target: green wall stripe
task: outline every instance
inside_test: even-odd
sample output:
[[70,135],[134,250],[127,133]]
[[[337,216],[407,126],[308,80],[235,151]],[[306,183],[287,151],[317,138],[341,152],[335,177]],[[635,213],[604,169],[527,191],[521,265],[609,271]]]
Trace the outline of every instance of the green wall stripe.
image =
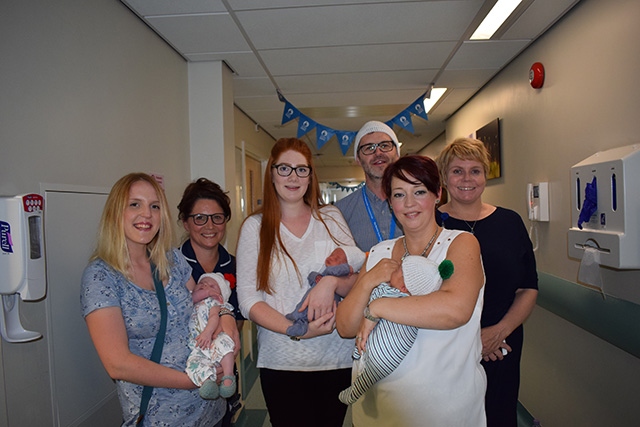
[[570,322],[633,355],[640,358],[640,305],[607,295],[605,300],[600,293],[584,286],[538,271],[539,283],[539,292],[537,304]]

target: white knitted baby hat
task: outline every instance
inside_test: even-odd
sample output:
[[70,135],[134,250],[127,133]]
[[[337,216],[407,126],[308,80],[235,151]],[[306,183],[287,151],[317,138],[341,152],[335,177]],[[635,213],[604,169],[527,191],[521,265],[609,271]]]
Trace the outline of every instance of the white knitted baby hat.
[[413,295],[426,295],[440,288],[443,280],[438,269],[438,264],[424,257],[416,255],[412,255],[406,257],[402,263],[403,274],[406,288]]
[[223,274],[219,273],[206,273],[201,275],[199,280],[204,277],[208,277],[214,279],[218,284],[221,290],[222,296],[224,302],[228,302],[231,292],[230,283],[224,278]]

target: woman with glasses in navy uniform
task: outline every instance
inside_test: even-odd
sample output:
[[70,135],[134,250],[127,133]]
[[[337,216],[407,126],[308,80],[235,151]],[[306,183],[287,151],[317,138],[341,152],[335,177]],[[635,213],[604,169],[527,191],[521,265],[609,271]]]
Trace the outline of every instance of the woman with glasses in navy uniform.
[[[258,353],[257,366],[260,370],[261,385],[272,427],[341,427],[348,407],[338,400],[339,392],[350,385],[354,339],[342,339],[335,329],[335,306],[334,293],[344,296],[353,284],[356,276],[340,277],[324,276],[310,291],[306,299],[309,319],[308,330],[301,336],[289,336],[286,331],[294,322],[286,318],[310,288],[307,278],[311,272],[321,270],[327,256],[338,246],[355,246],[351,233],[339,210],[331,205],[324,205],[321,199],[319,184],[313,168],[311,151],[306,143],[296,138],[279,139],[272,149],[265,172],[264,185],[264,202],[260,211],[248,217],[242,225],[237,250],[238,272],[238,293],[241,312],[258,325]],[[354,271],[358,271],[360,267],[347,250],[347,259]]]
[[[205,178],[199,178],[187,186],[178,207],[179,213],[179,219],[189,236],[180,247],[180,251],[192,268],[192,276],[197,283],[201,275],[205,273],[221,273],[230,283],[232,292],[229,301],[234,306],[234,313],[230,316],[222,316],[223,329],[227,325],[225,330],[235,341],[236,356],[240,348],[239,333],[244,319],[238,309],[238,300],[236,288],[236,260],[221,244],[226,234],[226,225],[231,216],[230,200],[228,196],[219,185]],[[223,423],[223,427],[231,426],[231,420],[241,406],[240,396],[237,391],[233,396],[227,399],[227,410]],[[227,317],[234,317],[235,323],[227,322]]]

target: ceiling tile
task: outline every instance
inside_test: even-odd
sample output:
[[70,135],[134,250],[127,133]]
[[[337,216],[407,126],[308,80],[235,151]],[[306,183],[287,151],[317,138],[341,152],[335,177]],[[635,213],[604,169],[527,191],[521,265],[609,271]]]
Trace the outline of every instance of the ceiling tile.
[[505,33],[501,38],[502,40],[513,39],[533,39],[537,37],[551,25],[555,22],[558,17],[564,15],[565,12],[578,2],[578,0],[536,0]]
[[426,82],[431,82],[435,76],[437,70],[415,70],[413,71],[377,72],[359,73],[325,74],[286,76],[277,77],[276,81],[283,93],[291,94],[300,93],[314,93],[392,90],[426,88]]
[[[346,2],[343,0],[271,0],[267,1],[261,0],[227,0],[233,10],[267,9],[287,8],[307,6],[329,6],[333,5],[338,6],[343,6]],[[350,0],[349,4],[374,3],[388,3],[390,0]]]
[[464,42],[447,66],[447,70],[474,69],[491,69],[498,70],[525,48],[529,44],[529,40],[510,40],[506,41],[496,40],[498,41],[491,40],[489,41],[468,41]]
[[483,2],[478,0],[457,1],[395,2],[372,4],[354,4],[324,7],[302,7],[241,12],[237,13],[238,19],[258,50],[310,46],[332,46],[411,42],[418,41],[443,41],[458,40],[465,31],[481,6]]
[[[333,73],[388,71],[394,70],[401,71],[427,69],[439,69],[441,65],[455,45],[455,42],[436,42],[432,43],[412,43],[362,46],[347,46],[270,50],[259,53],[267,66],[275,76]],[[295,62],[290,61],[292,57],[297,58]]]
[[227,12],[221,0],[182,0],[178,1],[172,0],[121,0],[126,4],[142,16],[157,15],[186,14],[220,12]]
[[458,70],[452,69],[446,71],[435,83],[435,87],[458,88],[470,88],[477,89],[483,85],[495,75],[496,71],[497,70],[489,68],[487,69]]
[[228,14],[220,14],[188,15],[162,17],[151,17],[147,19],[150,25],[183,54],[228,52],[233,53],[252,51],[242,34]]
[[276,91],[270,79],[266,78],[234,78],[234,99],[245,97],[262,97],[266,96],[275,98],[277,101]]
[[185,54],[186,58],[190,61],[196,62],[207,61],[219,61],[224,60],[238,77],[249,78],[267,78],[267,75],[264,69],[254,54],[249,52],[244,52],[240,53],[203,53]]

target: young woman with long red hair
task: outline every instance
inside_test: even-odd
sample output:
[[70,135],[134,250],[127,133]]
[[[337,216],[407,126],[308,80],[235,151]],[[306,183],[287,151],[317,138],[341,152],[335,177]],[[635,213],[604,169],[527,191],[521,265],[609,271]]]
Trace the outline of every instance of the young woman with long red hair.
[[[287,426],[341,427],[348,407],[338,400],[338,393],[350,384],[354,340],[341,338],[335,329],[335,310],[334,293],[345,296],[353,284],[355,277],[341,278],[325,276],[311,290],[301,310],[308,307],[309,329],[303,336],[288,336],[286,330],[294,323],[284,316],[293,310],[310,287],[306,279],[309,273],[321,269],[327,256],[338,246],[356,246],[347,225],[338,209],[330,205],[323,205],[309,147],[297,138],[278,139],[272,150],[265,173],[263,207],[259,212],[247,218],[241,228],[237,251],[237,285],[240,308],[243,315],[258,324],[258,356],[257,365],[260,371],[261,384],[271,423],[274,427]],[[347,247],[347,257],[355,272],[360,268]]]

